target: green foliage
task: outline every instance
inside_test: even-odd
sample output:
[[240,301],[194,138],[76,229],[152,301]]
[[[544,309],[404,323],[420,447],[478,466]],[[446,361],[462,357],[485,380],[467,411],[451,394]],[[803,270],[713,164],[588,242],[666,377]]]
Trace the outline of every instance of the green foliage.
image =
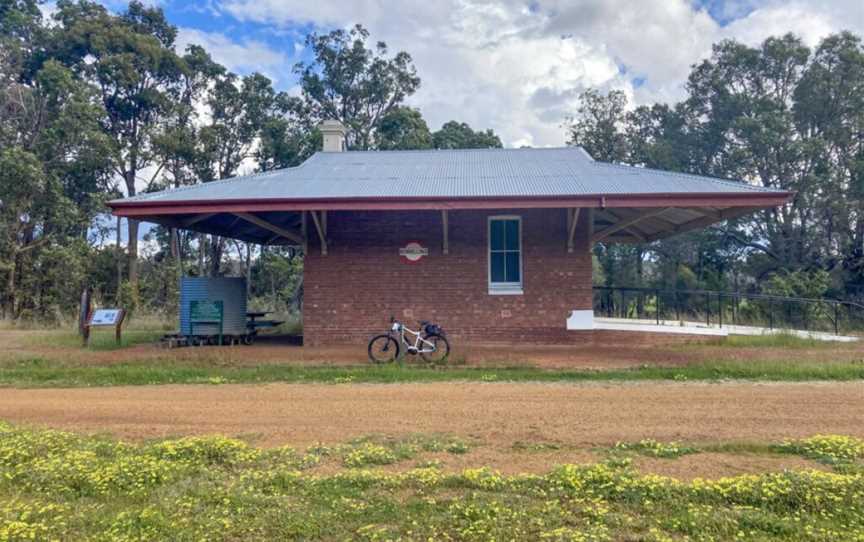
[[398,459],[396,455],[390,450],[383,446],[367,442],[361,444],[347,453],[344,458],[344,465],[350,467],[361,467],[373,465],[385,465],[395,463]]
[[338,29],[325,34],[310,33],[305,42],[314,55],[314,62],[302,62],[297,64],[295,71],[299,76],[304,99],[310,115],[315,122],[328,119],[339,120],[350,129],[349,147],[363,150],[372,148],[375,140],[375,133],[382,119],[416,91],[421,82],[408,52],[401,51],[390,57],[385,42],[369,43],[369,31],[359,24],[347,30]]
[[407,107],[400,107],[392,110],[382,117],[376,134],[378,150],[408,150],[429,149],[433,146],[432,135],[424,119],[418,110]]
[[827,271],[819,269],[812,271],[789,271],[773,274],[764,288],[765,293],[782,296],[813,298],[820,298],[826,295],[830,287],[830,276]]
[[474,131],[467,123],[454,121],[449,121],[443,125],[441,129],[432,134],[433,144],[434,148],[439,149],[451,149],[500,148],[503,146],[499,137],[490,129],[483,131]]
[[677,442],[659,442],[653,439],[644,439],[637,442],[617,442],[612,450],[622,452],[633,452],[651,457],[666,458],[677,458],[685,455],[697,453],[699,450],[693,447],[684,446]]
[[627,160],[628,148],[628,142],[623,131],[624,116],[627,104],[626,95],[621,91],[611,91],[604,96],[594,89],[589,89],[580,96],[581,104],[577,112],[577,116],[568,120],[569,139],[567,144],[581,146],[596,160],[608,162],[621,162]]
[[547,473],[503,475],[488,466],[447,473],[434,466],[384,471],[353,467],[328,473],[308,472],[333,451],[320,446],[301,453],[287,447],[265,450],[222,436],[189,437],[144,444],[133,444],[57,431],[21,428],[0,422],[0,540],[70,539],[79,540],[237,540],[311,539],[324,538],[370,540],[560,540],[603,541],[629,539],[652,540],[858,540],[864,533],[864,474],[801,470],[688,481],[638,472],[628,461],[612,460],[597,464],[561,465]]
[[832,465],[849,463],[859,460],[864,460],[864,440],[850,436],[828,435],[817,435],[809,438],[797,440],[788,440],[777,446],[778,450],[787,453],[793,453]]
[[[248,365],[232,367],[181,361],[160,355],[134,363],[123,363],[104,366],[69,364],[61,354],[56,358],[43,354],[39,356],[20,359],[16,354],[0,358],[0,386],[29,387],[63,387],[174,384],[206,384],[215,379],[223,383],[312,382],[338,384],[472,381],[477,382],[602,382],[625,381],[718,381],[727,380],[772,381],[851,381],[864,379],[864,364],[857,362],[832,362],[828,359],[816,362],[747,360],[742,362],[707,362],[678,367],[641,367],[632,369],[551,371],[528,367],[499,368],[492,376],[487,369],[453,367],[446,370],[399,366],[363,367],[305,366],[286,364],[253,364],[254,360],[247,360]],[[71,346],[79,343],[72,333],[41,336],[40,343],[53,346]],[[161,327],[147,331],[124,332],[130,344],[153,340],[165,331]],[[106,336],[93,346],[102,349],[116,348]]]
[[715,45],[712,56],[694,67],[688,79],[686,98],[675,105],[647,105],[628,110],[624,94],[616,90],[604,95],[595,90],[586,91],[568,127],[570,143],[584,146],[596,159],[736,179],[745,179],[753,184],[797,192],[790,205],[728,221],[710,229],[650,244],[643,255],[644,273],[620,272],[634,268],[631,249],[604,247],[597,249],[608,283],[620,286],[645,286],[759,290],[769,276],[780,276],[767,283],[773,291],[786,291],[798,296],[859,295],[864,284],[860,200],[864,143],[853,134],[864,118],[864,97],[852,89],[864,86],[864,47],[859,36],[846,32],[827,37],[812,51],[793,35],[773,37],[754,47],[727,40]]
[[794,349],[831,348],[833,343],[811,338],[800,337],[791,333],[780,332],[761,335],[731,335],[727,337],[722,341],[717,343],[717,347],[728,348],[773,348]]
[[303,274],[303,259],[296,251],[283,249],[278,247],[267,247],[255,262],[252,269],[252,289],[253,299],[260,299],[273,310],[279,310],[287,312],[299,312],[302,298]]

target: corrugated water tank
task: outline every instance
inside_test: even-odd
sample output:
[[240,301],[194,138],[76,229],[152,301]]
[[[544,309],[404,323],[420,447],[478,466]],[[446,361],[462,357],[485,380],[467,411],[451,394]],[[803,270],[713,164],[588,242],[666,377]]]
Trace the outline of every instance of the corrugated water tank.
[[[191,301],[223,301],[223,335],[242,335],[247,333],[246,322],[247,303],[245,278],[237,277],[182,277],[180,285],[180,335],[191,335],[190,317]],[[199,324],[195,326],[195,335],[218,334],[218,326]]]

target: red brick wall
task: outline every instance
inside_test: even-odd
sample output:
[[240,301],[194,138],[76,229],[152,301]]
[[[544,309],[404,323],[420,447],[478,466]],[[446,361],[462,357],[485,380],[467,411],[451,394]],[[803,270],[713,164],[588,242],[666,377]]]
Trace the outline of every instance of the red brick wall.
[[[304,343],[310,345],[335,344],[364,344],[372,335],[386,331],[391,314],[413,328],[417,320],[430,320],[442,325],[453,341],[471,341],[487,343],[514,343],[571,342],[579,333],[565,333],[567,315],[574,309],[592,309],[589,215],[583,211],[577,225],[574,252],[567,253],[566,213],[564,209],[511,210],[477,211],[458,210],[449,212],[449,255],[442,254],[443,231],[440,211],[399,212],[328,212],[328,255],[322,256],[310,219],[310,244],[304,267]],[[488,294],[487,218],[494,215],[518,215],[522,217],[523,295],[492,295]],[[413,239],[429,249],[429,255],[416,264],[407,264],[398,254],[400,248]]]

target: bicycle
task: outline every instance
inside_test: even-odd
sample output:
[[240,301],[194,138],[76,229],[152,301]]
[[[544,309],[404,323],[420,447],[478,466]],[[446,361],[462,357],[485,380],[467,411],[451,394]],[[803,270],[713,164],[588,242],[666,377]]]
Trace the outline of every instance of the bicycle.
[[[378,364],[393,362],[400,357],[400,343],[405,347],[408,354],[414,355],[418,354],[428,363],[442,364],[446,362],[450,352],[450,346],[441,327],[430,322],[420,321],[420,331],[415,331],[408,328],[391,316],[390,321],[391,325],[388,333],[376,336],[371,339],[368,346],[369,357],[372,362]],[[413,335],[413,344],[406,338],[408,334]]]

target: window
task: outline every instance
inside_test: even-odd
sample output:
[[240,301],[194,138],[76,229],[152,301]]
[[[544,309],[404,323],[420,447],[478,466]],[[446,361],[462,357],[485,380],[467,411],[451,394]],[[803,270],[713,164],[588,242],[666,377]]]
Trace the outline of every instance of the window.
[[489,217],[489,294],[522,294],[521,234],[521,219],[515,216]]

